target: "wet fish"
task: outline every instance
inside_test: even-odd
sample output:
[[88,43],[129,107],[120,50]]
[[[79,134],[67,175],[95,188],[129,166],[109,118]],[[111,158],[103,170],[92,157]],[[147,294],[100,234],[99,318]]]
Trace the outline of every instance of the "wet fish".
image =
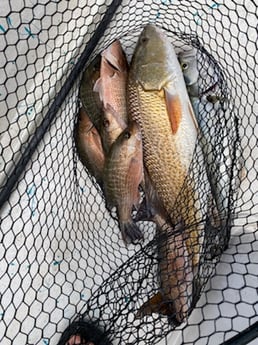
[[84,109],[85,108],[80,108],[79,113],[78,122],[75,128],[75,132],[74,134],[77,151],[80,159],[83,164],[88,170],[96,179],[100,186],[102,186],[103,178],[103,173],[105,158],[101,140],[100,136]]
[[85,70],[82,76],[79,92],[79,96],[83,106],[88,116],[98,131],[100,130],[100,122],[102,121],[103,115],[102,104],[98,92],[94,92],[94,87],[96,83],[100,76],[100,72],[101,56],[97,55],[95,58]]
[[[144,177],[144,187],[145,197],[137,214],[138,220],[150,220],[156,223],[157,227],[157,241],[159,265],[160,291],[152,297],[145,303],[141,306],[136,315],[136,319],[145,315],[150,315],[154,312],[164,315],[168,315],[175,320],[180,322],[184,320],[188,314],[191,306],[192,286],[193,275],[190,257],[186,246],[183,229],[179,224],[174,228],[171,224],[167,213],[162,205],[146,171]],[[173,302],[169,297],[173,296]]]
[[191,262],[185,240],[183,228],[182,230],[179,224],[174,228],[162,219],[157,213],[153,219],[158,226],[158,250],[159,270],[160,288],[158,293],[151,297],[148,301],[143,304],[137,312],[136,317],[137,318],[156,313],[169,316],[171,320],[176,321],[180,323],[186,320],[192,306],[193,284],[193,272]]
[[115,40],[109,47],[102,52],[101,56],[100,77],[96,82],[93,90],[99,94],[104,113],[104,119],[102,122],[102,127],[101,131],[103,135],[103,141],[105,149],[108,150],[110,146],[115,140],[120,133],[124,130],[127,124],[126,92],[126,87],[128,71],[128,64],[120,43],[119,40]]
[[109,103],[105,109],[103,116],[103,120],[101,124],[101,128],[100,132],[102,140],[103,147],[105,152],[108,153],[111,146],[116,139],[120,134],[127,126],[126,122],[123,119],[115,110],[116,109],[112,108]]
[[128,126],[118,137],[111,147],[104,167],[104,192],[106,199],[108,209],[116,208],[120,228],[124,242],[126,243],[137,240],[142,238],[142,234],[140,230],[133,220],[131,215],[134,208],[138,208],[140,198],[139,187],[143,177],[142,143],[140,129],[136,122],[131,122]]
[[[169,315],[170,319],[174,321],[181,322],[185,320],[191,307],[193,290],[192,289],[193,273],[191,260],[187,248],[184,236],[184,230],[179,223],[175,228],[170,222],[169,216],[165,210],[155,190],[152,185],[149,176],[145,170],[144,179],[144,187],[145,197],[136,216],[136,220],[144,220],[153,221],[157,226],[157,242],[159,265],[160,291],[141,306],[136,315],[136,319],[146,315],[150,315],[155,312],[164,315]],[[170,299],[173,295],[173,300]]]
[[198,82],[199,77],[199,73],[197,65],[197,50],[194,48],[190,49],[192,50],[183,51],[178,54],[178,59],[181,67],[185,82],[188,94],[193,108],[196,116],[197,118],[199,115],[199,108],[201,95],[200,94]]
[[178,54],[178,58],[183,74],[188,93],[190,97],[200,97],[198,85],[199,73],[197,66],[197,49],[193,48],[189,50],[182,51]]
[[215,200],[220,217],[226,218],[228,204],[230,181],[230,173],[221,159],[222,159],[223,152],[219,156],[216,147],[218,146],[217,137],[218,130],[217,125],[214,130],[214,114],[213,105],[209,105],[208,102],[214,104],[222,99],[217,94],[208,92],[213,90],[213,86],[202,94],[200,94],[198,85],[200,77],[197,65],[197,53],[196,48],[188,51],[183,51],[179,53],[178,57],[182,70],[190,99],[198,121],[199,127],[201,133],[199,142],[202,149],[206,164],[207,172],[211,187],[212,194]]
[[[128,79],[129,112],[132,119],[138,122],[141,128],[143,140],[143,151],[144,163],[154,187],[167,212],[172,218],[172,223],[176,224],[181,221],[181,211],[175,216],[174,208],[188,173],[195,149],[198,127],[187,92],[181,70],[172,46],[162,31],[153,25],[147,25],[139,38],[132,61]],[[188,214],[189,222],[196,218],[193,214]],[[189,197],[194,198],[194,191]],[[193,186],[189,185],[190,189],[194,190]],[[178,211],[181,205],[177,205]]]
[[[153,25],[147,25],[139,37],[131,64],[128,81],[128,94],[129,114],[132,119],[140,124],[143,141],[143,155],[144,165],[160,200],[164,206],[165,210],[169,215],[171,224],[178,226],[185,224],[186,229],[182,238],[176,242],[174,250],[184,255],[191,263],[190,267],[197,267],[203,240],[203,227],[202,222],[205,211],[201,212],[199,192],[194,180],[187,178],[197,139],[198,127],[187,92],[183,76],[173,47],[163,32]],[[178,290],[173,283],[163,294],[163,299],[172,301],[176,309],[176,317],[179,322],[184,321],[191,306],[191,296],[185,291],[187,298],[184,309],[181,302],[177,304]],[[170,249],[164,251],[165,262],[169,262],[169,266],[160,264],[161,277],[161,286],[166,286],[165,277],[173,274],[177,265],[182,267],[183,261],[170,258]],[[181,276],[188,276],[192,274],[187,269]],[[185,197],[180,196],[183,187]],[[199,224],[194,227],[190,228],[191,224]],[[178,286],[182,279],[178,277]]]

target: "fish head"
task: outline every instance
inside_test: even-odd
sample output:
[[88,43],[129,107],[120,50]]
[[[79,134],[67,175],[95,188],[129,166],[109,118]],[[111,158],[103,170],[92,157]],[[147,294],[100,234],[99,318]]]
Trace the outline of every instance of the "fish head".
[[101,59],[100,77],[95,83],[93,89],[94,92],[97,92],[102,103],[104,108],[106,108],[109,102],[116,109],[119,107],[121,102],[116,99],[119,92],[121,93],[124,88],[125,91],[125,85],[127,78],[127,70],[124,72],[122,72],[113,65],[104,54]]
[[197,54],[196,49],[192,49],[188,51],[183,51],[178,54],[178,58],[183,74],[185,82],[187,86],[195,84],[198,80],[199,74],[197,66]]
[[118,147],[123,147],[124,155],[125,153],[128,157],[132,156],[136,156],[138,152],[141,155],[138,157],[142,157],[142,140],[141,131],[139,126],[135,121],[131,121],[128,125],[124,130],[119,136],[114,144]]
[[103,121],[103,128],[104,132],[110,133],[111,132],[120,129],[120,133],[121,132],[126,128],[126,124],[122,117],[118,113],[110,104],[109,105],[108,103],[106,108],[104,108]]
[[145,91],[156,90],[161,90],[166,85],[168,81],[173,79],[173,73],[174,75],[172,60],[177,59],[175,53],[171,46],[171,44],[161,29],[151,24],[147,24],[139,37],[132,60],[132,67],[130,72],[134,79],[138,81],[144,89]]
[[114,69],[118,71],[123,72],[127,71],[128,67],[126,56],[122,48],[121,44],[119,40],[116,40],[100,54],[104,57]]

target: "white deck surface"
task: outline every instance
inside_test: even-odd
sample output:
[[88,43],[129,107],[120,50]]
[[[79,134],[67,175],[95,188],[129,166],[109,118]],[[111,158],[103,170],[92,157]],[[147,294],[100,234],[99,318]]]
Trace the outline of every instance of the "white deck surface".
[[[110,245],[110,233],[104,231],[108,226],[109,232],[112,226],[101,197],[96,193],[98,203],[88,196],[90,187],[82,177],[79,181],[80,196],[87,206],[83,208],[76,203],[76,187],[70,175],[73,170],[72,139],[73,119],[77,110],[75,102],[78,94],[78,81],[57,115],[55,122],[45,137],[8,202],[1,211],[0,254],[0,293],[2,298],[0,306],[0,339],[4,336],[1,345],[27,345],[26,334],[29,334],[29,344],[54,345],[68,324],[68,320],[81,310],[92,292],[129,256],[135,252],[133,247],[128,252],[121,242]],[[255,90],[253,79],[258,74],[252,56],[257,55],[257,46],[253,42],[258,33],[251,27],[257,25],[257,15],[251,14],[255,9],[252,1],[245,1],[245,8],[239,5],[228,21],[221,22],[221,14],[228,12],[228,8],[235,9],[233,1],[227,1],[225,5],[203,0],[198,13],[193,5],[187,14],[195,19],[187,31],[205,32],[203,44],[208,51],[215,49],[214,56],[222,67],[226,69],[233,86],[234,80],[233,70],[239,72],[245,81],[246,89],[242,91],[237,85],[232,94],[240,96],[239,108],[242,114],[240,133],[243,152],[244,171],[238,198],[240,218],[235,220],[229,247],[222,256],[215,273],[189,319],[188,326],[183,325],[169,335],[167,341],[163,340],[159,344],[179,345],[183,344],[208,345],[218,345],[258,320],[258,193],[257,170],[258,155],[257,142],[258,128],[256,119],[258,108],[255,102],[258,98],[257,85]],[[37,0],[15,0],[15,10],[20,12],[20,16],[9,10],[9,0],[2,0],[0,12],[0,46],[9,48],[0,54],[0,82],[5,72],[9,77],[5,85],[0,85],[0,141],[2,148],[0,159],[0,186],[5,182],[6,176],[12,168],[11,162],[3,172],[4,162],[21,157],[22,148],[46,113],[48,106],[83,50],[94,23],[98,20],[98,7],[111,1],[88,1],[89,5],[95,4],[91,11],[86,7],[76,11],[77,1],[50,1],[47,6],[48,14],[53,14],[51,18],[44,11],[44,7],[39,5],[32,10]],[[171,4],[180,6],[180,1],[148,1],[144,5],[152,4],[157,10],[156,22],[162,24],[162,18]],[[141,19],[140,1],[123,1],[131,5],[131,10],[124,9],[122,13],[117,15],[117,19],[128,21],[127,15],[137,3]],[[246,55],[246,67],[227,60],[238,51]],[[230,32],[224,30],[239,16],[246,17],[244,31],[239,32],[239,25],[233,25]],[[73,219],[84,218],[85,208],[89,218],[86,231],[84,227],[76,229]],[[91,214],[91,208],[100,208],[102,212],[97,218]],[[34,69],[23,72],[28,63],[37,60]],[[16,88],[16,77],[20,84],[16,91],[16,99],[7,96]],[[90,257],[95,255],[91,247],[96,239],[96,262]],[[51,26],[58,22],[58,36]],[[80,174],[86,179],[86,174],[79,163]],[[214,35],[214,26],[218,36],[210,42],[209,37]],[[253,108],[245,106],[247,100],[253,104]],[[64,130],[70,140],[61,137]],[[55,14],[57,10],[64,13],[63,17]],[[125,26],[119,34],[128,30]],[[67,43],[63,45],[63,33]],[[58,333],[54,331],[58,323]],[[205,37],[211,45],[205,43]],[[258,340],[249,344],[258,344]],[[109,252],[104,248],[107,244]]]

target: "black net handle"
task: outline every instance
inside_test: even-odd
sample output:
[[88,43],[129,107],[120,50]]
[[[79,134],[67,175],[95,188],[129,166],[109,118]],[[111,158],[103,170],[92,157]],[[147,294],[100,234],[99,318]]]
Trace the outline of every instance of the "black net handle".
[[9,198],[21,175],[44,135],[50,126],[58,111],[76,80],[79,75],[83,70],[87,61],[97,45],[117,9],[122,2],[122,0],[113,0],[96,29],[93,35],[70,74],[67,78],[59,93],[58,93],[41,123],[36,129],[31,139],[25,149],[24,152],[14,168],[2,189],[0,196],[0,209]]
[[223,345],[245,345],[255,339],[258,339],[258,321],[252,325],[244,330],[240,333],[223,343]]

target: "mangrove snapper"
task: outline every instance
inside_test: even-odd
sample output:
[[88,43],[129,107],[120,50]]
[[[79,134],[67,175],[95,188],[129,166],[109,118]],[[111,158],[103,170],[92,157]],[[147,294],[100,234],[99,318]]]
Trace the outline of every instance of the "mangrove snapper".
[[124,122],[127,123],[126,96],[126,87],[128,71],[128,66],[126,58],[119,41],[115,40],[112,44],[101,53],[100,78],[96,82],[94,86],[94,91],[98,92],[103,108],[104,112],[109,110],[110,106],[116,113],[120,115]]
[[79,158],[83,164],[88,170],[96,179],[100,186],[102,186],[102,177],[104,165],[105,158],[100,136],[90,119],[82,107],[79,111],[79,116],[77,124],[74,131],[75,142]]
[[142,233],[132,219],[131,215],[134,208],[137,209],[139,204],[140,197],[139,186],[143,178],[142,142],[140,129],[136,122],[131,122],[128,126],[118,137],[111,147],[104,166],[104,192],[107,204],[107,208],[111,210],[115,206],[117,214],[120,228],[124,242],[134,241],[142,238]]
[[96,82],[100,76],[100,72],[101,56],[97,55],[93,61],[89,65],[85,70],[82,76],[79,92],[79,95],[82,105],[91,121],[98,131],[100,130],[100,122],[103,117],[102,105],[99,94],[93,90]]

